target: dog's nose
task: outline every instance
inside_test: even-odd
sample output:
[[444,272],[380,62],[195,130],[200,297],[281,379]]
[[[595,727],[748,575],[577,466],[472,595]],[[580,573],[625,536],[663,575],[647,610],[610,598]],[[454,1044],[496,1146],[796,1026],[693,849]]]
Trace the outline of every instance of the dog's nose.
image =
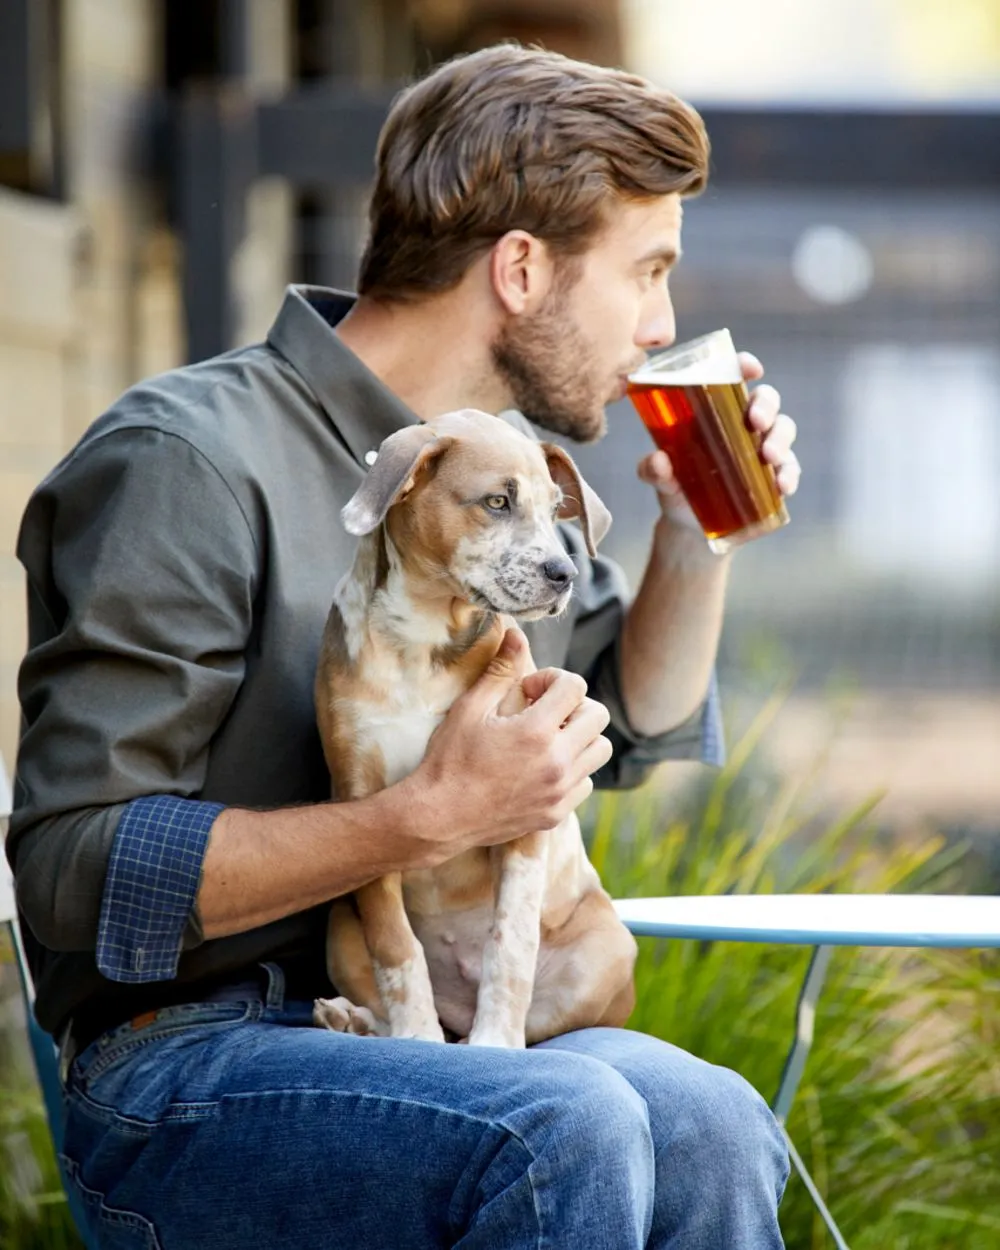
[[572,561],[565,557],[557,557],[544,562],[541,567],[543,573],[547,581],[558,590],[563,590],[573,581],[577,574],[577,570]]

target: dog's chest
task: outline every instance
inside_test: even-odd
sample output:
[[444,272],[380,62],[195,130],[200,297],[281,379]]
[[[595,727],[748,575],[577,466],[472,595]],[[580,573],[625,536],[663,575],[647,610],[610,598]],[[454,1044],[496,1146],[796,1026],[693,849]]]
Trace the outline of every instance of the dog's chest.
[[364,748],[377,748],[385,765],[385,785],[389,786],[412,772],[423,758],[429,739],[454,701],[462,691],[459,683],[442,675],[413,674],[401,667],[378,704],[368,703],[359,707],[357,720],[359,745]]

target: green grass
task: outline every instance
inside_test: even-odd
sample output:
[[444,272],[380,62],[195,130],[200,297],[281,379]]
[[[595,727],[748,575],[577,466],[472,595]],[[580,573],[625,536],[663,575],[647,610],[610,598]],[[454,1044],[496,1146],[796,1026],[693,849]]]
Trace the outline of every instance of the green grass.
[[[996,1250],[1000,1242],[1000,965],[995,952],[839,949],[834,954],[816,1022],[816,1040],[789,1124],[789,1131],[854,1250]],[[878,796],[855,811],[824,823],[806,807],[810,777],[796,783],[769,776],[755,764],[757,745],[781,698],[773,699],[736,746],[727,767],[679,808],[653,786],[631,795],[600,795],[590,808],[587,833],[595,863],[612,895],[969,890],[963,851],[934,836],[906,842],[885,837],[873,818]],[[638,1006],[630,1024],[741,1072],[770,1100],[775,1093],[792,1032],[796,1000],[810,953],[805,949],[752,944],[641,939],[637,970]],[[788,1250],[823,1250],[832,1244],[799,1180],[792,1178],[781,1210]]]
[[82,1250],[82,1243],[75,1232],[60,1179],[40,1095],[25,1039],[19,1027],[19,1013],[14,1011],[18,994],[12,954],[4,931],[0,933],[0,1246],[5,1250]]

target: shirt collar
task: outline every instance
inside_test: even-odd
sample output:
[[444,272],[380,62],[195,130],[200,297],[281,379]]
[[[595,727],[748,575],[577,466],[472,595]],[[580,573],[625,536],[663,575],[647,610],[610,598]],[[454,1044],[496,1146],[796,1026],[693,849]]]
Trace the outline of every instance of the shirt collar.
[[285,358],[304,379],[359,464],[367,466],[383,440],[401,428],[418,423],[418,416],[371,372],[334,331],[354,304],[355,296],[329,288],[299,285],[287,287],[283,304],[268,335],[268,343]]

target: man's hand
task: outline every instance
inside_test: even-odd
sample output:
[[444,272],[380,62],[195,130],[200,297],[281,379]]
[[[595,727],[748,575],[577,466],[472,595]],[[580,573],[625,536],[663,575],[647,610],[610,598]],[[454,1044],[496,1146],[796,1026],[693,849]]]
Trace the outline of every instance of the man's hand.
[[[487,671],[453,706],[431,739],[423,762],[397,786],[410,814],[408,827],[427,848],[421,866],[433,866],[471,847],[497,844],[529,832],[554,827],[593,791],[591,776],[611,758],[612,746],[602,733],[610,718],[604,706],[586,697],[586,683],[577,675],[555,668],[529,673],[530,659],[525,636],[512,628]],[[517,682],[530,705],[512,716],[500,714],[500,705]]]
[[[797,490],[801,473],[799,461],[792,448],[797,432],[795,422],[781,411],[781,397],[776,389],[766,384],[757,387],[752,391],[747,417],[750,427],[763,435],[760,457],[775,468],[779,490],[785,496],[791,496]],[[700,532],[700,527],[683,494],[674,474],[668,455],[660,449],[645,457],[638,466],[639,479],[656,488],[664,517]],[[764,369],[759,360],[749,353],[741,352],[739,358],[744,380],[751,383],[763,377]]]

